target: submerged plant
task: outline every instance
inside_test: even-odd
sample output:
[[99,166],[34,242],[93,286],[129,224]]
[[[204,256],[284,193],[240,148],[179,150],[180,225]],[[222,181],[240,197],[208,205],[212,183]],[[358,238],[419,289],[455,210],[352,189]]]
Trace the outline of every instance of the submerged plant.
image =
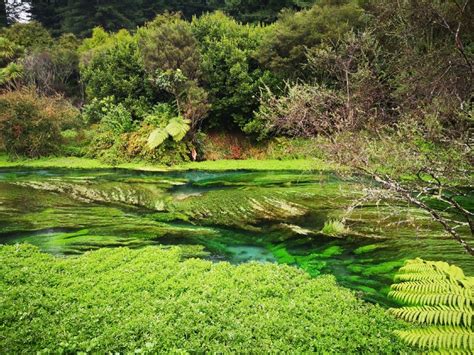
[[410,345],[416,345],[423,348],[441,350],[474,350],[474,333],[472,329],[472,319],[474,314],[472,308],[473,300],[474,278],[465,276],[462,269],[444,262],[437,262],[425,261],[418,258],[407,262],[395,277],[397,283],[393,284],[389,296],[398,301],[408,305],[404,307],[390,309],[391,313],[409,322],[414,322],[427,326],[420,328],[395,332]]
[[334,220],[328,220],[330,221],[326,221],[321,231],[323,233],[327,235],[336,236],[343,234],[347,232],[347,228],[346,227],[342,221]]

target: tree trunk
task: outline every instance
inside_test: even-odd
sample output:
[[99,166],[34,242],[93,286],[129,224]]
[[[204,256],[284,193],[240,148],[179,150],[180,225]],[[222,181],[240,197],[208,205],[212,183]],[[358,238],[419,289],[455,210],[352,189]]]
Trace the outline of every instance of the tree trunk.
[[6,7],[6,1],[8,0],[3,0],[5,1],[0,1],[0,28],[6,27],[8,24],[7,12]]

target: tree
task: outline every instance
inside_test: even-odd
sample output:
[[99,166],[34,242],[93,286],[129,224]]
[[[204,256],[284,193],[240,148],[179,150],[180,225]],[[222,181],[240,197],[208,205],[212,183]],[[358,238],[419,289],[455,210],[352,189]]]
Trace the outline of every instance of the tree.
[[7,28],[3,30],[3,36],[9,39],[9,40],[31,52],[45,49],[53,45],[53,39],[47,29],[38,22],[34,21],[26,23],[16,23]]
[[146,26],[140,29],[138,35],[140,48],[147,71],[153,75],[157,70],[164,71],[170,70],[174,71],[178,69],[190,80],[199,80],[201,75],[201,60],[198,49],[198,43],[194,37],[192,32],[190,23],[181,19],[180,15],[167,13],[167,14],[157,16],[154,20],[146,24]]
[[146,69],[150,78],[156,87],[173,95],[178,113],[190,122],[193,134],[201,122],[208,114],[207,93],[200,85],[201,79],[201,59],[198,49],[198,44],[192,33],[190,23],[185,21],[177,14],[158,15],[154,20],[141,29],[138,34],[141,52],[143,56]]
[[252,113],[258,105],[259,88],[265,84],[273,85],[273,78],[271,74],[261,69],[254,57],[265,29],[261,26],[241,24],[221,12],[217,12],[194,19],[192,23],[192,30],[199,43],[202,59],[202,66],[204,74],[205,87],[209,93],[212,106],[211,111],[211,125],[231,128],[236,127],[242,128],[250,120]]
[[115,104],[124,103],[134,114],[134,118],[140,118],[148,109],[153,95],[148,81],[147,76],[136,38],[127,31],[122,30],[115,34],[109,34],[101,28],[95,28],[92,37],[85,40],[79,49],[81,56],[81,62],[80,67],[81,79],[85,85],[85,91],[88,99],[104,99],[112,96]]
[[374,16],[375,33],[383,47],[385,55],[389,60],[387,69],[389,82],[393,89],[393,97],[402,112],[420,112],[420,108],[437,117],[439,122],[452,131],[465,132],[465,129],[459,127],[458,111],[467,106],[472,99],[474,71],[474,8],[472,1],[464,0],[433,1],[423,0],[387,2],[371,2],[370,10]]
[[6,27],[8,25],[8,21],[6,4],[6,0],[2,0],[4,1],[0,1],[0,28]]
[[306,49],[319,46],[323,41],[336,41],[344,34],[351,30],[362,27],[364,11],[356,2],[350,1],[325,0],[319,2],[309,9],[297,12],[287,10],[283,12],[277,22],[271,25],[265,36],[259,49],[257,56],[262,64],[283,77],[290,78],[303,77],[307,75],[306,64]]

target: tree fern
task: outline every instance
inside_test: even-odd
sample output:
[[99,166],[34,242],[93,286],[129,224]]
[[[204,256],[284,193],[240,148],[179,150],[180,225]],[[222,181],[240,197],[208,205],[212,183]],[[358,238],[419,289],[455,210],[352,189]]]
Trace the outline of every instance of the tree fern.
[[411,322],[416,322],[424,324],[437,325],[446,325],[457,326],[462,325],[467,327],[471,327],[473,314],[472,310],[468,309],[458,309],[454,307],[444,306],[412,306],[410,307],[404,307],[396,309],[392,309],[392,313],[397,316]]
[[151,133],[148,139],[147,144],[150,149],[154,149],[160,145],[170,136],[177,142],[183,139],[190,129],[190,121],[179,116],[171,119],[165,128],[157,128],[153,131]]
[[472,319],[474,314],[472,309],[474,284],[472,277],[466,277],[461,268],[442,262],[433,262],[416,259],[408,261],[399,271],[395,278],[398,283],[393,284],[389,296],[398,301],[408,306],[400,308],[394,308],[390,310],[394,315],[407,321],[430,326],[411,330],[400,331],[396,333],[403,339],[412,345],[417,345],[424,348],[443,350],[474,351],[474,333],[472,329]]
[[167,131],[161,128],[156,128],[158,129],[153,130],[150,135],[148,139],[147,144],[150,149],[154,149],[163,143],[168,137],[169,136]]
[[182,118],[183,117],[178,116],[171,119],[165,129],[172,138],[176,141],[181,141],[190,129],[190,120]]
[[419,346],[424,348],[450,350],[451,349],[457,349],[466,351],[466,350],[470,351],[474,350],[474,333],[470,329],[459,327],[426,327],[417,329],[404,331],[396,331],[396,334],[411,345]]

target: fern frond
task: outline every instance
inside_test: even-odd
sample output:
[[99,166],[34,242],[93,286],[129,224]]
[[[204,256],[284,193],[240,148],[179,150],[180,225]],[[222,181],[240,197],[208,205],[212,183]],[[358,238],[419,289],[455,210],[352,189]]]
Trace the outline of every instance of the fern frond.
[[154,149],[163,143],[168,137],[168,132],[163,129],[159,128],[158,128],[151,132],[151,133],[148,139],[147,144],[150,149]]
[[464,307],[470,307],[472,302],[470,295],[467,297],[463,295],[456,294],[447,292],[448,293],[430,293],[411,291],[390,291],[389,296],[398,301],[404,303],[414,305],[444,305]]
[[424,348],[451,349],[474,349],[474,332],[466,328],[458,327],[438,327],[429,327],[417,329],[401,331],[396,331],[395,333],[411,345],[415,345]]
[[470,308],[459,309],[457,308],[446,306],[410,306],[412,307],[392,308],[389,311],[396,316],[410,322],[416,322],[431,325],[438,325],[461,326],[471,327],[474,313]]
[[171,137],[172,136],[175,141],[180,141],[183,139],[190,129],[190,120],[182,118],[183,117],[176,117],[171,119],[165,129],[168,133]]
[[392,314],[407,321],[430,325],[429,327],[397,332],[397,334],[410,344],[432,349],[432,348],[465,351],[472,351],[474,347],[474,334],[472,328],[474,312],[472,308],[474,284],[473,279],[465,276],[461,268],[442,262],[425,261],[421,259],[409,260],[401,269],[394,279],[399,282],[392,285],[389,296],[398,301],[412,306],[389,310]]
[[397,291],[407,291],[427,293],[447,293],[447,292],[459,295],[470,298],[472,293],[471,289],[461,285],[457,283],[443,283],[431,282],[422,280],[420,281],[410,281],[394,284],[391,286],[392,290]]
[[446,275],[434,273],[427,271],[420,271],[418,272],[396,274],[394,280],[397,281],[431,281],[446,280]]

